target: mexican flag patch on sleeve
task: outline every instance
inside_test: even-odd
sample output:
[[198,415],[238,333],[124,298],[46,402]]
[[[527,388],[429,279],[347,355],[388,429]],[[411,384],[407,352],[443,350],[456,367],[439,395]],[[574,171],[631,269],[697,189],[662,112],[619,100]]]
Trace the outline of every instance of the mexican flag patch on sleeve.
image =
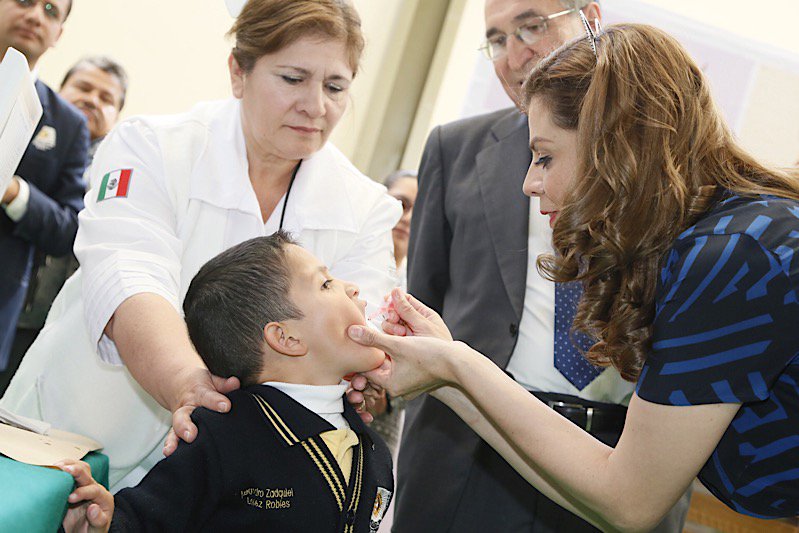
[[115,198],[126,197],[128,192],[133,171],[133,169],[119,169],[105,174],[102,179],[97,200],[98,202],[106,199]]

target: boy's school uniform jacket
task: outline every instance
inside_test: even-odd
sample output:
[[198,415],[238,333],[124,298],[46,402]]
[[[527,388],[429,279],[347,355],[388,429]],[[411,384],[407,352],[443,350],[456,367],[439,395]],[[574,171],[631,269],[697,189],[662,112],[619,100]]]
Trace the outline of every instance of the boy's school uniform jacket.
[[232,409],[224,415],[200,407],[191,415],[200,432],[193,443],[181,443],[172,455],[158,463],[136,487],[122,490],[115,497],[115,511],[110,531],[196,531],[373,532],[377,530],[394,491],[391,454],[382,439],[364,424],[346,400],[343,415],[360,440],[353,449],[352,466],[348,482],[319,434],[335,429],[331,424],[277,389],[263,384],[230,393]]

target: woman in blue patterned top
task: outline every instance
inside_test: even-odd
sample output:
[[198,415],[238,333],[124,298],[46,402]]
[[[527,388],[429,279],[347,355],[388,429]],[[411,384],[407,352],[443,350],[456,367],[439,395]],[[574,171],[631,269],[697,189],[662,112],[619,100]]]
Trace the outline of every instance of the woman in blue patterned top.
[[759,163],[737,145],[714,105],[704,76],[682,47],[665,33],[647,25],[615,25],[595,37],[567,43],[538,65],[525,84],[533,158],[524,186],[525,193],[540,198],[541,212],[551,217],[555,255],[539,259],[539,269],[555,282],[581,281],[584,291],[573,326],[599,339],[584,356],[596,366],[616,366],[626,379],[637,382],[621,438],[615,449],[606,446],[544,405],[468,346],[453,342],[440,317],[410,297],[394,292],[395,310],[384,329],[397,337],[353,327],[352,337],[387,350],[394,359],[367,377],[393,394],[412,395],[429,390],[459,414],[541,492],[603,529],[646,530],[655,525],[697,476],[718,498],[740,513],[763,517],[793,517],[799,512],[799,280],[799,181],[788,173]]

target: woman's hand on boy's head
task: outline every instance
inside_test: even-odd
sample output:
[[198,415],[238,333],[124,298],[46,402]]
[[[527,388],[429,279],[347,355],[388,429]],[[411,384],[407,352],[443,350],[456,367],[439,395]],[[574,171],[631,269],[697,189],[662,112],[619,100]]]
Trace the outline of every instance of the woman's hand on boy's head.
[[68,533],[103,533],[109,530],[114,508],[114,500],[110,492],[92,478],[90,467],[86,462],[67,459],[53,465],[73,476],[76,483],[76,489],[68,496],[69,508],[62,523],[64,530]]

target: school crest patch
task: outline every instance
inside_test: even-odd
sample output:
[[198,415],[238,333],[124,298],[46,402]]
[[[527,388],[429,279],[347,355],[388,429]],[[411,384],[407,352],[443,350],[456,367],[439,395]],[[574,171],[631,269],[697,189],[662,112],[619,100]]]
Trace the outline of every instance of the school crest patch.
[[378,487],[374,505],[370,520],[370,531],[374,533],[378,531],[380,524],[389,505],[392,497],[392,492],[382,487]]

